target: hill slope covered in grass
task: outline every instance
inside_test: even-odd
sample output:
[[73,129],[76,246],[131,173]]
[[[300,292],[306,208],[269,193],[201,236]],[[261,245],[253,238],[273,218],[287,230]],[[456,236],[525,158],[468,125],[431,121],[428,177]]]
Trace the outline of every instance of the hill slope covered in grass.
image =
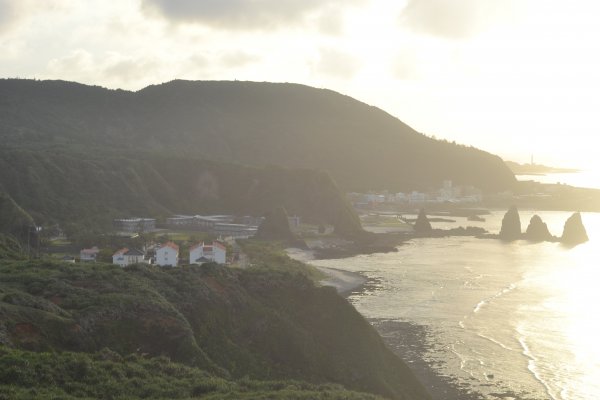
[[117,217],[142,216],[166,217],[175,214],[210,214],[225,213],[260,216],[281,205],[292,215],[298,215],[307,220],[332,224],[338,233],[344,236],[355,236],[363,233],[358,217],[328,174],[323,172],[277,167],[252,167],[185,157],[115,151],[86,154],[75,151],[19,150],[0,149],[0,210],[6,223],[2,229],[15,223],[11,230],[22,230],[32,215],[38,224],[60,222],[62,226],[73,229],[84,228],[89,231],[111,229],[112,219]]
[[[338,383],[350,389],[398,399],[428,399],[428,395],[407,366],[387,349],[376,332],[349,303],[329,287],[316,287],[300,263],[288,260],[289,265],[273,265],[264,258],[260,266],[246,270],[233,270],[213,265],[167,269],[137,264],[124,269],[110,265],[69,265],[37,261],[0,263],[0,345],[36,352],[69,351],[93,354],[107,347],[122,356],[134,354],[150,357],[166,356],[176,362],[207,371],[211,374],[231,379],[249,378],[263,381],[295,379],[315,384]],[[9,372],[0,369],[0,384],[3,375]]]
[[386,189],[396,191],[439,187],[443,180],[450,179],[459,184],[469,184],[488,191],[501,191],[515,184],[515,177],[499,157],[473,148],[436,140],[419,133],[386,112],[335,92],[294,84],[242,82],[210,82],[175,81],[145,88],[137,92],[113,90],[59,81],[0,80],[0,139],[5,146],[36,148],[77,148],[93,153],[98,148],[132,151],[147,150],[255,165],[279,165],[328,171],[344,191],[358,191]]

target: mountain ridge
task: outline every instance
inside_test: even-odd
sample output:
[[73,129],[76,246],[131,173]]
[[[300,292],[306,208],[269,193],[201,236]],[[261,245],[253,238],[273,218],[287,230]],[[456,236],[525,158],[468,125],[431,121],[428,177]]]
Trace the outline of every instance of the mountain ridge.
[[499,157],[474,148],[436,140],[417,132],[389,113],[328,89],[318,89],[299,84],[237,81],[173,81],[144,88],[134,92],[117,89],[108,89],[63,81],[0,80],[0,136],[5,146],[92,146],[110,149],[149,150],[252,165],[281,165],[294,168],[310,168],[328,171],[344,191],[364,191],[372,189],[406,190],[436,188],[445,179],[478,187],[486,191],[500,191],[510,188],[515,182],[514,176]]

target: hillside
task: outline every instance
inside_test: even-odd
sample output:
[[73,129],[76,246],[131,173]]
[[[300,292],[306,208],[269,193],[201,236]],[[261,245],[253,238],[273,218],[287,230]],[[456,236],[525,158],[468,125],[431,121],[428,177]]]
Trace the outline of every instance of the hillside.
[[332,91],[291,84],[240,82],[201,82],[177,81],[149,87],[137,92],[107,89],[59,81],[0,80],[0,138],[5,146],[23,148],[77,148],[84,152],[94,152],[99,148],[127,151],[145,150],[256,165],[278,165],[328,171],[344,191],[365,191],[371,189],[407,190],[437,187],[445,179],[451,179],[458,184],[470,184],[487,191],[499,191],[511,187],[515,181],[514,176],[499,157],[473,148],[435,140],[418,133],[394,117],[381,110]]
[[231,213],[239,215],[263,215],[281,205],[293,215],[298,215],[307,220],[332,224],[341,236],[354,236],[362,234],[360,221],[329,175],[323,172],[275,167],[251,167],[192,158],[163,155],[96,150],[87,154],[72,149],[65,151],[0,149],[0,209],[4,224],[1,229],[21,232],[33,217],[37,223],[48,225],[57,221],[70,232],[84,227],[87,231],[101,232],[112,228],[112,218],[134,216],[170,216],[175,213],[203,214]]
[[124,358],[108,349],[93,354],[79,353],[39,353],[12,349],[0,346],[0,398],[13,400],[56,399],[66,400],[85,399],[188,399],[209,398],[213,400],[237,399],[328,400],[383,400],[379,396],[348,391],[339,385],[329,384],[316,385],[294,380],[276,381],[262,381],[243,379],[235,381],[224,379],[200,369],[173,362],[167,357],[148,358],[133,354]]
[[[139,265],[122,268],[110,265],[64,265],[40,261],[0,263],[0,385],[8,379],[32,379],[18,362],[15,370],[6,367],[4,346],[35,352],[78,352],[93,354],[107,348],[123,357],[132,354],[142,357],[166,356],[174,362],[205,370],[210,374],[229,379],[249,378],[262,381],[296,379],[314,384],[337,383],[349,389],[377,394],[396,399],[428,399],[428,395],[405,364],[388,350],[376,332],[349,303],[329,287],[319,288],[302,274],[300,267],[275,268],[266,264],[246,270],[233,270],[213,265],[170,269]],[[96,367],[80,355],[74,369],[55,384],[71,379],[76,387],[84,390],[81,386]],[[70,376],[79,372],[80,364],[86,364],[83,375]],[[121,364],[117,369],[142,368]]]

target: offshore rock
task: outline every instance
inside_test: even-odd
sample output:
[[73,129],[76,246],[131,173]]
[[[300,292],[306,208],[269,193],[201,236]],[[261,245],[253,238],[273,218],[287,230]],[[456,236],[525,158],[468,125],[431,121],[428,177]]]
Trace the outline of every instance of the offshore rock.
[[569,217],[565,223],[561,241],[566,244],[575,245],[583,243],[589,240],[587,233],[582,221],[580,213],[575,213],[570,217]]
[[554,241],[555,237],[550,233],[547,226],[538,215],[534,215],[531,219],[526,231],[523,237],[528,240],[537,242],[544,241]]
[[520,217],[516,206],[512,206],[503,217],[501,231],[500,230],[499,238],[503,240],[516,240],[522,237]]
[[414,229],[417,234],[427,234],[431,233],[432,229],[432,227],[425,213],[424,209],[421,209],[417,218],[414,225]]

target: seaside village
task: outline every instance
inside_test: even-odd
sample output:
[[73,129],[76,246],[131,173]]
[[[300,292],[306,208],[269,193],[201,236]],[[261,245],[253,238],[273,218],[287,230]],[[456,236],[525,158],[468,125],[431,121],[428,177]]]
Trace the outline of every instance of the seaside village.
[[348,198],[356,209],[366,208],[370,208],[385,204],[406,205],[417,205],[421,206],[427,204],[431,205],[440,204],[477,204],[482,202],[483,198],[482,191],[472,186],[453,185],[452,180],[445,180],[442,184],[441,188],[425,192],[418,191],[391,193],[387,191],[376,193],[349,193]]
[[[113,220],[113,226],[116,237],[121,237],[124,241],[135,238],[142,234],[152,233],[159,235],[166,232],[187,232],[192,238],[196,234],[219,239],[207,241],[198,241],[190,246],[186,246],[185,252],[172,240],[165,240],[136,247],[122,247],[112,255],[112,263],[123,267],[137,263],[152,264],[165,267],[174,267],[180,265],[201,265],[205,263],[215,263],[223,265],[238,261],[239,253],[234,239],[246,239],[255,235],[264,217],[217,215],[204,216],[198,215],[176,215],[167,219],[161,226],[157,226],[157,220],[153,218],[122,218]],[[80,249],[79,262],[96,262],[99,258],[101,249],[95,245],[89,248]],[[288,219],[291,230],[296,230],[300,225],[300,218],[292,215]],[[69,255],[64,255],[63,261],[73,263],[77,261],[76,257]]]
[[[234,240],[253,237],[265,217],[222,215],[174,215],[158,223],[155,218],[145,218],[137,217],[113,219],[113,227],[116,238],[121,238],[120,249],[112,254],[112,263],[123,267],[137,263],[144,263],[167,267],[174,267],[180,265],[212,263],[227,264],[239,261],[239,248]],[[428,192],[413,191],[409,193],[347,193],[348,198],[357,210],[375,209],[381,206],[414,207],[437,204],[477,204],[482,202],[482,191],[471,186],[455,186],[451,180],[445,180],[439,189]],[[83,262],[94,262],[98,260],[101,250],[98,246],[80,249],[78,261]],[[139,245],[128,246],[124,243],[131,243],[131,239],[144,234],[151,234],[158,239]],[[297,232],[300,228],[300,216],[289,216],[290,229]],[[164,233],[175,234],[175,237],[185,237],[189,239],[184,247],[174,243],[183,241],[174,239]],[[76,262],[77,258],[71,255],[64,255],[63,261]],[[202,236],[205,240],[193,241],[194,236]],[[105,252],[102,261],[108,261],[109,257]]]

